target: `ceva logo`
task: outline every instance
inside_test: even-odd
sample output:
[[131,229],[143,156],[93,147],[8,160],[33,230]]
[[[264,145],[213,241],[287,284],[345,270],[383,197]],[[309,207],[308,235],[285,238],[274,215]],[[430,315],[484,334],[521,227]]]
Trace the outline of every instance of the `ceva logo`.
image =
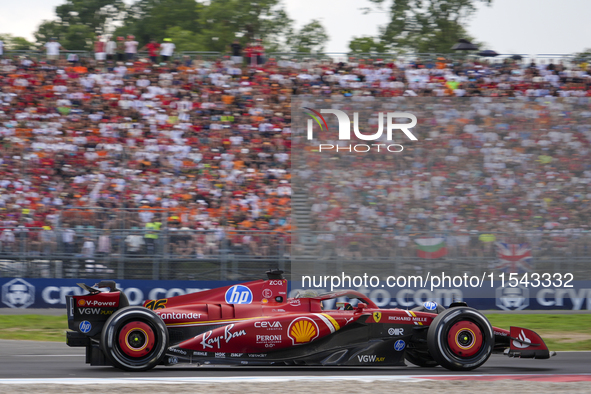
[[251,291],[248,287],[241,285],[236,285],[231,287],[226,291],[225,295],[225,299],[226,303],[231,304],[251,304],[253,300],[253,296]]
[[[338,121],[338,140],[351,140],[351,123],[353,123],[353,132],[356,138],[363,141],[376,141],[382,137],[384,130],[384,113],[379,111],[378,130],[373,134],[362,134],[359,129],[359,112],[353,112],[353,122],[345,112],[337,109],[320,109],[320,112],[311,108],[305,107],[303,108],[311,113],[308,114],[313,118],[308,120],[307,125],[307,139],[311,141],[314,137],[313,128],[315,120],[321,130],[329,131],[328,124],[322,114],[332,114],[336,116]],[[414,141],[419,140],[409,129],[417,125],[417,117],[411,113],[397,112],[389,112],[385,114],[386,118],[386,141],[392,141],[393,130],[401,130],[410,140]],[[353,151],[363,153],[373,149],[370,147],[374,145],[379,153],[381,147],[390,152],[401,152],[404,146],[397,144],[371,144],[371,146],[366,144],[360,144],[352,146],[335,146],[331,144],[319,144],[319,151],[334,149],[338,152],[344,150],[351,152]],[[394,123],[394,119],[406,118],[412,121],[409,123]],[[393,146],[398,150],[392,150]]]

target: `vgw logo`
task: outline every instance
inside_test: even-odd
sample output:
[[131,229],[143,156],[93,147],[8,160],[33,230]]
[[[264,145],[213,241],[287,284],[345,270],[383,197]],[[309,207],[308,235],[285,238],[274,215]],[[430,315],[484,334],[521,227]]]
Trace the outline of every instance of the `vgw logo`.
[[[322,114],[334,114],[337,118],[339,127],[338,134],[338,140],[351,140],[351,121],[348,115],[343,111],[335,109],[320,109],[320,112],[308,107],[304,107],[312,118],[307,120],[307,140],[314,140],[314,120],[317,123],[321,131],[328,130],[328,125]],[[392,141],[393,130],[401,130],[410,140],[414,141],[419,140],[409,129],[417,125],[417,117],[411,113],[397,112],[388,112],[386,115],[386,141]],[[319,144],[319,152],[330,150],[354,152],[363,153],[368,152],[374,148],[378,153],[382,149],[392,153],[402,152],[404,148],[401,144],[360,144],[344,146],[329,144]],[[359,140],[366,141],[376,141],[382,138],[384,130],[384,113],[379,111],[378,126],[378,130],[373,134],[362,134],[359,129],[359,112],[353,112],[353,133]],[[394,119],[406,118],[412,121],[409,123],[394,123]]]
[[382,362],[385,360],[385,357],[378,357],[375,355],[358,355],[358,361],[363,363],[367,363]]
[[231,304],[252,304],[253,296],[251,291],[248,287],[241,285],[236,285],[231,287],[226,291],[225,295],[225,299],[226,303]]

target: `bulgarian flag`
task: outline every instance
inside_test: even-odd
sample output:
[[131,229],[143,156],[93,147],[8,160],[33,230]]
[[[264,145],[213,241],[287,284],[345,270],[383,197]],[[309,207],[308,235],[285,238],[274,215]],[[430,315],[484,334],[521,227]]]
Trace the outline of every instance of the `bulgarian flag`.
[[417,246],[417,256],[421,258],[428,259],[435,259],[440,258],[447,255],[447,250],[445,242],[445,238],[441,237],[436,237],[432,238],[419,238],[414,240]]

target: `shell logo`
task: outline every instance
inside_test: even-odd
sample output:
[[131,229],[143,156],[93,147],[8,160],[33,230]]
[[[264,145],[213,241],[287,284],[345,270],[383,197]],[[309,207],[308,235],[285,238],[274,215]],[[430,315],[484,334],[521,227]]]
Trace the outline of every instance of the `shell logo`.
[[78,305],[80,306],[84,306],[86,302],[84,299],[79,299],[78,301]]
[[295,319],[288,328],[288,337],[292,339],[293,345],[308,343],[317,338],[319,334],[319,330],[317,324],[312,319],[305,317]]

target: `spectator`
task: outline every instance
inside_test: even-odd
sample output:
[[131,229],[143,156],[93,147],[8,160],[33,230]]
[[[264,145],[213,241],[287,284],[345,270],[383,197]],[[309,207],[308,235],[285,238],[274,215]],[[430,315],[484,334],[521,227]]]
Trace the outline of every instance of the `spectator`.
[[236,40],[232,41],[234,42],[230,45],[231,49],[232,55],[231,59],[234,64],[242,64],[242,46],[237,38]]
[[164,42],[160,45],[160,54],[164,63],[168,62],[172,57],[175,49],[175,45],[170,38],[164,38]]
[[106,59],[106,43],[103,41],[102,36],[99,35],[94,43],[95,59],[98,62],[104,62]]
[[125,59],[125,50],[126,48],[125,39],[122,35],[117,37],[116,47],[115,52],[116,50],[117,57],[117,61],[122,63]]
[[46,57],[48,61],[52,62],[56,62],[59,58],[60,54],[60,50],[64,50],[65,51],[66,49],[62,47],[60,43],[58,43],[54,37],[52,37],[49,42],[48,42],[44,45],[46,49]]
[[257,54],[255,45],[252,43],[248,43],[247,46],[244,51],[245,51],[246,56],[247,60],[247,64],[251,67],[255,67],[257,63]]
[[260,66],[264,64],[265,60],[265,56],[264,58],[265,52],[264,47],[261,39],[257,39],[254,48],[253,52],[256,57],[256,64]]
[[117,44],[114,40],[113,42],[112,36],[109,36],[105,46],[106,59],[111,62],[115,60],[116,54]]
[[160,221],[154,220],[149,220],[145,225],[145,230],[147,230],[144,236],[145,240],[147,254],[152,255],[156,253],[159,235],[162,224]]
[[63,226],[61,234],[63,247],[64,247],[63,252],[67,254],[71,254],[74,252],[75,238],[76,234],[74,230],[70,228],[68,223],[64,223]]
[[94,259],[95,255],[95,244],[93,240],[89,237],[85,237],[84,242],[82,246],[81,253],[82,258],[87,260],[90,259]]
[[99,236],[98,241],[98,245],[97,252],[101,254],[106,256],[110,255],[112,250],[111,245],[111,236],[110,231],[108,228],[104,233]]
[[125,44],[126,60],[129,62],[134,60],[137,52],[137,47],[139,43],[135,41],[135,37],[132,35],[128,35]]
[[132,233],[126,237],[125,241],[127,248],[127,252],[131,254],[141,254],[141,252],[145,243],[144,238],[140,235],[136,233]]
[[141,50],[147,49],[148,51],[149,57],[151,61],[153,64],[157,62],[157,51],[160,47],[160,45],[156,41],[152,39],[148,44],[141,48]]
[[57,248],[57,238],[55,233],[51,226],[43,226],[42,230],[39,235],[40,243],[40,248],[41,254],[45,256],[52,255],[56,252]]

